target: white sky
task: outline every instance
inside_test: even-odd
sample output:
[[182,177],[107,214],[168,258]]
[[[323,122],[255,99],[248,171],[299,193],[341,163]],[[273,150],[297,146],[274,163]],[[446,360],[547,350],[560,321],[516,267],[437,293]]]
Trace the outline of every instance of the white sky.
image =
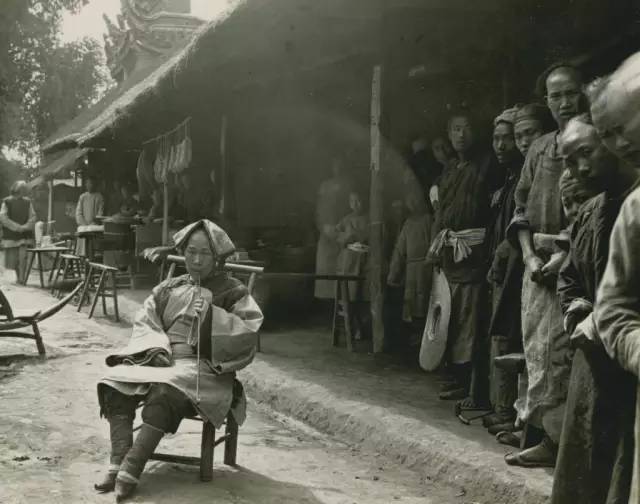
[[[90,0],[89,4],[85,6],[79,14],[73,15],[66,13],[63,18],[62,37],[64,42],[76,40],[85,36],[90,36],[97,39],[102,43],[102,35],[106,30],[102,15],[106,14],[116,23],[116,16],[120,11],[120,0]],[[213,19],[229,4],[229,0],[191,0],[192,14],[207,20]]]

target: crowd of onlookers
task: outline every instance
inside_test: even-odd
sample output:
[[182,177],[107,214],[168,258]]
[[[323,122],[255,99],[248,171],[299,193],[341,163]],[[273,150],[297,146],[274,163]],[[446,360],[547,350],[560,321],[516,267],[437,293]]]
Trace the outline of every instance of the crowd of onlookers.
[[[446,136],[414,143],[409,162],[422,190],[407,197],[406,206],[411,214],[400,231],[391,260],[388,284],[403,289],[402,315],[415,344],[436,352],[439,346],[422,337],[431,329],[431,337],[446,339],[439,373],[442,399],[456,401],[455,412],[463,422],[479,419],[497,441],[516,448],[505,457],[507,464],[525,467],[555,467],[552,503],[639,503],[634,473],[636,388],[640,365],[640,262],[633,252],[640,253],[640,189],[635,190],[640,171],[640,55],[627,60],[614,74],[586,83],[579,69],[565,62],[553,65],[540,76],[541,103],[520,104],[499,113],[493,121],[493,149],[482,149],[474,111],[462,108],[450,112]],[[432,319],[429,308],[446,306],[450,313],[447,325]],[[446,279],[448,291],[437,289],[436,277]]]

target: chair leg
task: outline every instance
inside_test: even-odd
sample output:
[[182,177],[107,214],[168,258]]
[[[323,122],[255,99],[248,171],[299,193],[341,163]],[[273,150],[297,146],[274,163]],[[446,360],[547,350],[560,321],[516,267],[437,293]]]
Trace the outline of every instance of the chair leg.
[[78,305],[77,311],[80,312],[83,305],[89,289],[89,286],[93,272],[91,266],[86,273],[85,279],[83,287]]
[[43,270],[42,258],[42,254],[41,252],[37,252],[36,254],[37,258],[37,263],[41,288],[45,287],[44,281]]
[[94,298],[88,318],[92,318],[97,304],[98,299],[102,294],[103,298],[103,304],[104,302],[104,295],[103,291],[104,287],[104,281],[105,271],[103,270],[100,275],[99,278],[95,293]]
[[51,269],[49,273],[47,287],[50,288],[52,284],[54,273],[58,264],[59,256],[60,256],[60,252],[55,252],[55,253]]
[[104,271],[101,275],[101,279],[104,273],[105,276],[104,285],[103,284],[101,291],[100,289],[102,303],[103,315],[106,316],[107,314],[106,296],[107,284],[108,278],[107,280],[108,273],[107,275]]
[[226,436],[225,442],[224,461],[225,465],[236,466],[238,438],[238,425],[232,413],[228,413],[226,421]]
[[115,318],[116,322],[119,322],[119,311],[118,306],[117,287],[117,283],[116,272],[112,270],[112,291],[114,306],[115,314]]
[[213,480],[213,464],[215,441],[215,427],[209,421],[203,422],[203,427],[201,445],[200,470],[200,477],[201,481],[206,482]]
[[33,321],[31,325],[34,333],[34,337],[38,351],[39,355],[43,357],[46,355],[46,352],[37,323],[37,322]]
[[65,258],[60,258],[58,266],[54,277],[51,283],[51,294],[57,297],[61,293],[62,289],[56,289],[56,286],[60,277],[62,271],[62,282],[66,278],[68,267],[68,262]]

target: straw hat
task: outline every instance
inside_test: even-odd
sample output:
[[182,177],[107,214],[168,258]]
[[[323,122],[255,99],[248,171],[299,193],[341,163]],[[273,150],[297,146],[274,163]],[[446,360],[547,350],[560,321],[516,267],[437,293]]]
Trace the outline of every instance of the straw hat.
[[419,364],[426,371],[434,371],[440,364],[443,358],[447,344],[448,332],[451,310],[451,295],[449,285],[443,271],[442,270],[434,271],[427,318],[423,334],[422,342],[419,355]]

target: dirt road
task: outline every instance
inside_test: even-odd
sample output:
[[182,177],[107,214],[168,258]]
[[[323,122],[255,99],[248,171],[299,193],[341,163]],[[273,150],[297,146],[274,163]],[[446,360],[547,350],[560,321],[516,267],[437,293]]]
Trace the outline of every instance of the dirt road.
[[[108,456],[108,426],[99,417],[94,383],[100,378],[105,351],[122,344],[128,336],[130,328],[99,319],[88,321],[85,314],[77,314],[71,306],[43,326],[49,357],[45,362],[9,356],[18,353],[35,354],[35,344],[0,339],[0,503],[91,503],[114,502],[113,494],[97,495],[91,488],[105,467]],[[213,483],[200,483],[196,468],[156,462],[149,463],[134,503],[202,503],[319,504],[458,503],[469,503],[460,490],[421,480],[417,475],[371,453],[362,453],[356,448],[337,443],[288,419],[251,408],[248,422],[240,429],[239,468],[228,468],[220,463],[222,449],[217,452]],[[186,421],[177,435],[166,438],[161,446],[168,452],[196,455],[199,451],[200,425]],[[52,299],[40,289],[4,288],[13,303],[21,307],[47,306]]]

